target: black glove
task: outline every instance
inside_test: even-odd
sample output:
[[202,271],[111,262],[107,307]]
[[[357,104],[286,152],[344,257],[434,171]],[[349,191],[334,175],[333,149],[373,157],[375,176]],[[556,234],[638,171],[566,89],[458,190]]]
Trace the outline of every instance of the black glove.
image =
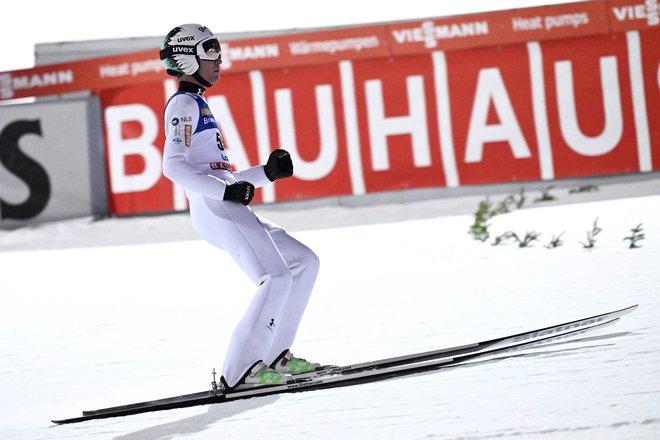
[[255,189],[254,185],[248,182],[244,181],[237,181],[239,182],[226,186],[223,200],[228,201],[240,203],[247,206],[251,201],[254,195]]
[[270,181],[273,181],[277,179],[289,177],[293,175],[293,164],[289,153],[286,150],[280,149],[272,151],[264,168],[265,174]]

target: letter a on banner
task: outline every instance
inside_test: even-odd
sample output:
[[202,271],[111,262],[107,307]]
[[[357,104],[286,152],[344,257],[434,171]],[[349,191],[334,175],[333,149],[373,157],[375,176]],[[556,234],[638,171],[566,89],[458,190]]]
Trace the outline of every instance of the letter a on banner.
[[[512,150],[514,157],[518,159],[531,157],[531,153],[522,133],[520,126],[516,117],[499,69],[495,68],[488,68],[480,70],[477,88],[470,121],[465,158],[466,163],[478,162],[482,161],[484,144],[492,142],[508,142]],[[491,101],[501,123],[489,125],[487,119]]]

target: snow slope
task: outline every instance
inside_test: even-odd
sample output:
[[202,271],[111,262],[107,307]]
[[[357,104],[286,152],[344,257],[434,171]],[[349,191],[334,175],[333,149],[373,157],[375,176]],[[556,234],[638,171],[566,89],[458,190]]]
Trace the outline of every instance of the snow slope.
[[[243,438],[424,439],[660,439],[660,224],[658,195],[600,200],[605,189],[591,201],[583,194],[580,203],[565,203],[571,196],[561,191],[559,201],[548,205],[528,203],[526,208],[492,218],[492,233],[541,231],[541,241],[530,249],[476,242],[466,232],[474,217],[451,207],[467,203],[460,199],[358,208],[341,207],[262,212],[290,229],[321,256],[322,267],[316,290],[300,330],[294,352],[315,361],[340,364],[465,343],[579,318],[638,303],[639,311],[584,341],[538,349],[497,361],[342,389],[287,395],[62,426],[51,425],[50,419],[76,416],[83,410],[128,403],[207,389],[212,368],[219,369],[230,333],[254,289],[224,253],[193,237],[186,215],[93,221],[84,219],[0,233],[0,396],[0,439],[124,439],[139,440]],[[623,238],[640,222],[646,235],[640,249],[629,249]],[[337,216],[339,227],[303,230],[287,222],[309,224]],[[596,217],[602,230],[592,250],[581,246]],[[563,247],[545,249],[553,234],[563,233]],[[468,201],[475,211],[478,197]]]

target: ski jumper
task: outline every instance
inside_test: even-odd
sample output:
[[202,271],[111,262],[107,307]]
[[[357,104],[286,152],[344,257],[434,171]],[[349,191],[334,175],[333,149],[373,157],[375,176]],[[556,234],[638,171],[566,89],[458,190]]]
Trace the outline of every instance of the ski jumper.
[[165,114],[166,139],[164,148],[163,173],[167,178],[184,188],[189,202],[192,224],[197,233],[209,243],[228,252],[257,287],[253,300],[233,333],[222,369],[224,379],[231,386],[237,384],[257,362],[262,361],[269,365],[283,352],[291,347],[318,273],[319,260],[311,250],[288,234],[285,230],[256,215],[251,208],[236,202],[223,200],[225,188],[238,181],[248,181],[258,188],[271,183],[261,165],[239,172],[232,172],[220,130],[203,95],[204,89],[191,83],[181,82],[179,91],[172,96],[166,105]]

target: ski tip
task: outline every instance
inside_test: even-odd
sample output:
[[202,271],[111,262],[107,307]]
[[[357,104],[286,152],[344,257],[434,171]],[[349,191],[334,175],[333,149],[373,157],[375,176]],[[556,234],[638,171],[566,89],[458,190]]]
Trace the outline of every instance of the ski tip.
[[633,312],[638,309],[639,305],[640,304],[635,304],[623,309],[629,313]]
[[639,306],[639,304],[635,304],[619,309],[608,314],[609,315],[623,316],[624,315],[629,314],[637,310]]

